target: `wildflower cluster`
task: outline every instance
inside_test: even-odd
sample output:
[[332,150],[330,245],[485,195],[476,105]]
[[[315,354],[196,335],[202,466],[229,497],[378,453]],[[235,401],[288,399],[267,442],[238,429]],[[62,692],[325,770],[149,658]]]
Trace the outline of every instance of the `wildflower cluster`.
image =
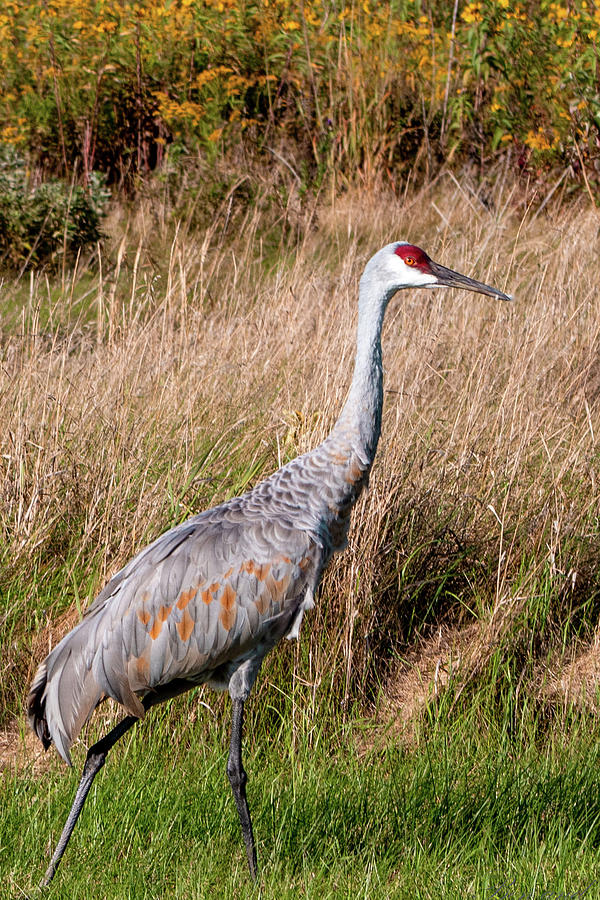
[[453,4],[405,0],[319,3],[313,0],[146,0],[33,0],[28,4],[7,0],[0,14],[0,142],[26,148],[55,169],[69,170],[76,162],[87,179],[94,167],[104,170],[112,180],[122,180],[160,165],[169,145],[209,156],[247,136],[254,147],[268,141],[292,142],[314,171],[361,172],[424,161],[427,166],[461,153],[487,159],[500,148],[513,144],[538,164],[577,160],[593,170],[597,162],[597,135],[600,119],[596,43],[600,27],[600,10],[588,0],[533,0],[527,4],[505,0],[468,0],[453,13]]

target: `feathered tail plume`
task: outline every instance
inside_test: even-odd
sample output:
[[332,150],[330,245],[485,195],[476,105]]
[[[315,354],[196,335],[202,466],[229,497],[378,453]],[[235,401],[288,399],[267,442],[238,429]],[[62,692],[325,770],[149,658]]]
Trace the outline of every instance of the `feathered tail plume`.
[[45,715],[45,699],[44,694],[47,681],[47,669],[45,661],[39,666],[28,696],[27,706],[28,720],[31,728],[35,732],[42,743],[45,750],[48,749],[52,741]]
[[69,749],[98,704],[109,695],[121,703],[129,714],[142,718],[145,713],[143,704],[131,686],[122,656],[123,645],[121,634],[110,631],[111,621],[104,613],[104,605],[98,605],[88,613],[80,623],[65,636],[40,666],[33,681],[28,698],[28,721],[46,749],[53,743],[60,755],[68,765],[72,765]]
[[58,752],[68,765],[72,765],[69,750],[83,726],[99,703],[106,695],[93,673],[93,655],[86,651],[86,634],[88,622],[84,619],[75,629],[66,635],[40,666],[33,681],[28,698],[28,722],[40,739],[46,750],[53,742]]

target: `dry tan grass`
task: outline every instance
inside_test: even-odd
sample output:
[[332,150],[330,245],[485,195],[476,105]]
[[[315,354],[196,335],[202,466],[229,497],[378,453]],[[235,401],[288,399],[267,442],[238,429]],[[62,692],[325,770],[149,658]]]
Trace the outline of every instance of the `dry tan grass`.
[[36,735],[28,729],[20,731],[16,723],[12,723],[10,728],[0,731],[0,774],[8,776],[27,770],[31,775],[38,776],[47,771],[56,767],[57,759],[50,754],[44,754]]
[[[488,189],[485,205],[467,177],[461,185],[449,176],[414,196],[399,200],[387,194],[345,194],[309,211],[305,237],[281,256],[261,243],[261,217],[248,215],[224,232],[225,214],[217,216],[208,234],[181,228],[169,244],[166,263],[158,264],[162,224],[143,206],[121,240],[122,221],[114,221],[115,246],[82,303],[77,275],[51,304],[47,324],[38,310],[48,308],[46,282],[33,277],[18,327],[3,325],[0,379],[0,523],[6,579],[24,578],[30,566],[58,573],[65,593],[46,614],[49,622],[79,594],[80,602],[136,550],[182,516],[244,489],[288,457],[314,446],[327,432],[340,409],[352,372],[358,277],[367,258],[384,243],[401,237],[422,244],[438,261],[514,293],[514,305],[456,292],[403,292],[391,304],[384,333],[385,403],[383,434],[369,492],[357,506],[349,549],[333,566],[324,585],[326,601],[307,624],[302,640],[311,642],[308,667],[297,674],[314,686],[334,671],[342,699],[349,699],[373,669],[373,655],[392,652],[406,637],[449,620],[479,623],[472,637],[474,668],[521,617],[543,573],[552,580],[559,603],[584,581],[593,553],[598,492],[596,436],[600,434],[598,213],[583,202],[535,213],[520,195],[519,186]],[[3,648],[2,668],[25,676],[43,650],[36,640],[31,665],[23,660],[39,603],[35,578],[20,610],[10,607],[12,644]],[[455,573],[440,594],[435,589],[448,569]],[[416,596],[418,621],[409,622]]]
[[541,699],[554,703],[558,703],[566,708],[572,706],[591,711],[596,717],[600,709],[600,634],[597,630],[594,638],[581,647],[576,648],[567,658],[559,656],[544,667],[538,667],[539,695]]

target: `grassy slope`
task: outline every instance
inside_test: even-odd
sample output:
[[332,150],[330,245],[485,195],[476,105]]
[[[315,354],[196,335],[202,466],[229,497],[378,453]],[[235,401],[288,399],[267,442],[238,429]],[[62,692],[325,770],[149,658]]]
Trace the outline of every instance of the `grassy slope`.
[[[299,647],[282,647],[268,664],[249,719],[247,768],[262,862],[263,895],[476,897],[537,888],[578,892],[595,876],[600,800],[596,786],[595,664],[597,539],[598,311],[594,302],[599,263],[588,237],[597,226],[595,211],[573,207],[537,217],[500,189],[483,206],[467,184],[438,187],[402,205],[389,197],[349,197],[318,210],[318,232],[275,253],[254,218],[227,235],[218,216],[210,234],[180,234],[163,256],[153,220],[130,222],[128,242],[105,263],[102,282],[76,277],[54,297],[42,280],[7,288],[1,397],[3,558],[2,713],[8,727],[22,726],[22,697],[35,663],[65,629],[102,580],[144,542],[191,511],[242,490],[280,462],[318,442],[338,412],[351,372],[357,277],[368,254],[393,237],[411,237],[442,262],[515,292],[514,307],[460,294],[403,294],[390,308],[384,341],[387,394],[382,443],[369,496],[358,506],[350,548],[327,576],[321,605],[307,622]],[[225,772],[225,728],[188,698],[158,712],[116,751],[94,789],[53,890],[53,896],[246,896],[249,889]],[[26,744],[17,773],[9,763],[2,782],[0,874],[14,896],[37,882],[49,837],[58,835],[77,776],[33,760]],[[360,718],[380,686],[386,698],[365,723]],[[107,727],[101,714],[91,733]],[[220,714],[221,702],[205,698]]]

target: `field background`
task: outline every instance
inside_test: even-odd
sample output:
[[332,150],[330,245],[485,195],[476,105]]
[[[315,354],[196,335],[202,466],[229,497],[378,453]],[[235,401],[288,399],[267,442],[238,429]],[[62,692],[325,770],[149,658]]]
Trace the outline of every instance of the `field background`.
[[226,773],[228,700],[200,690],[156,709],[113,750],[99,775],[48,897],[320,897],[517,898],[598,896],[600,827],[599,550],[600,319],[597,190],[597,12],[591,4],[399,4],[185,3],[49,3],[8,4],[0,16],[0,254],[0,897],[37,896],[36,887],[62,827],[88,747],[120,713],[102,706],[75,747],[73,772],[40,747],[25,725],[23,700],[38,662],[78,618],[108,577],[148,541],[194,512],[239,493],[326,436],[341,407],[352,375],[358,278],[369,255],[393,238],[418,242],[439,262],[515,294],[513,305],[453,291],[399,293],[389,307],[384,332],[385,400],[382,438],[369,489],[355,510],[349,548],[329,568],[317,607],[305,620],[299,642],[280,647],[269,657],[248,707],[245,758],[261,874],[251,887]]

